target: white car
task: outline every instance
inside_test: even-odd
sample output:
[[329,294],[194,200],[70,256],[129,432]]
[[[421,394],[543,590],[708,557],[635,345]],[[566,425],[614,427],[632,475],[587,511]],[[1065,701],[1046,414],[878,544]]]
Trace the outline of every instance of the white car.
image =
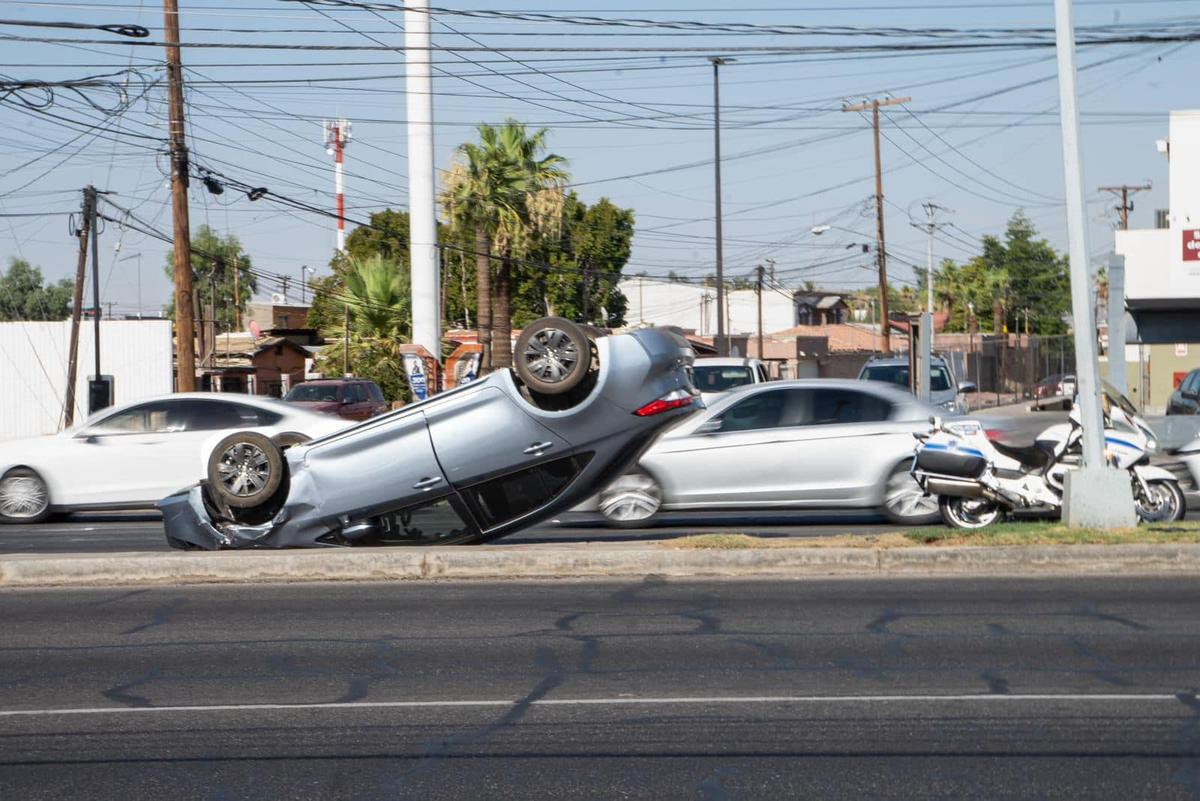
[[700,392],[706,405],[713,403],[721,394],[737,387],[767,382],[769,380],[765,364],[761,360],[753,358],[723,357],[705,357],[696,359],[693,365],[693,383]]
[[284,446],[338,431],[353,422],[304,410],[275,400],[245,395],[202,393],[183,393],[134,402],[99,412],[84,423],[54,435],[0,442],[0,523],[34,523],[53,513],[88,510],[151,508],[160,499],[205,477],[209,455],[217,442],[231,432],[254,428]]

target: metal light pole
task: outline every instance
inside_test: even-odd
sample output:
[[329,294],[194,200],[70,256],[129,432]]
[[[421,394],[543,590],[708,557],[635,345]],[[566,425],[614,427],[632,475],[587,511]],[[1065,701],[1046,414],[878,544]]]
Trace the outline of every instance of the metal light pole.
[[717,328],[715,344],[718,356],[729,356],[725,328],[725,294],[723,272],[722,203],[720,129],[719,66],[730,63],[735,60],[711,55],[708,59],[712,64],[713,70],[714,138],[714,201],[715,239]]
[[1098,377],[1099,372],[1096,337],[1089,287],[1087,224],[1080,147],[1072,0],[1055,0],[1056,42],[1068,233],[1070,281],[1076,362],[1076,389],[1082,427],[1082,468],[1067,473],[1064,493],[1063,516],[1069,526],[1128,527],[1137,523],[1129,478],[1125,473],[1107,469],[1104,453],[1104,425]]

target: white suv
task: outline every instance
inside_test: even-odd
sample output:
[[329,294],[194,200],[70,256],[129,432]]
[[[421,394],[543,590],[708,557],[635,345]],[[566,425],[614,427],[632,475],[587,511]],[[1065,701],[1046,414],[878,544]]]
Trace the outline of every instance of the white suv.
[[696,359],[693,366],[694,375],[693,380],[695,387],[699,389],[706,404],[710,402],[720,394],[736,387],[766,382],[770,380],[764,362],[758,359],[742,358],[705,357]]

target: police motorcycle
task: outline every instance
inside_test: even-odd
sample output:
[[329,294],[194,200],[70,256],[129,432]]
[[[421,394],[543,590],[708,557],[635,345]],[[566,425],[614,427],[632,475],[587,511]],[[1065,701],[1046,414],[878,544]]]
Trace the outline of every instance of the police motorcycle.
[[[938,496],[941,513],[946,524],[959,529],[979,529],[1001,520],[1016,511],[1045,514],[1061,514],[1065,475],[1082,463],[1081,417],[1078,405],[1074,403],[1067,422],[1049,426],[1030,447],[1014,447],[990,440],[979,421],[931,418],[932,430],[918,433],[912,475],[927,494]],[[1185,497],[1174,474],[1149,463],[1149,453],[1157,449],[1156,437],[1128,400],[1106,383],[1102,394],[1105,428],[1105,456],[1111,466],[1129,471],[1138,517],[1146,522],[1171,522],[1183,519],[1186,512]]]

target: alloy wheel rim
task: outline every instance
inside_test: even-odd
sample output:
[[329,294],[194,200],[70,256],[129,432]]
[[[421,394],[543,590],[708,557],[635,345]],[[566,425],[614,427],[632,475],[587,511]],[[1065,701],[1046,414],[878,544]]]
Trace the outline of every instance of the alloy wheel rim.
[[886,493],[885,505],[888,510],[901,517],[911,518],[928,516],[937,512],[937,497],[927,496],[913,478],[906,472],[898,472],[889,478]]
[[650,519],[661,507],[661,492],[653,479],[643,475],[622,476],[602,494],[599,505],[601,512],[609,519],[621,522],[630,522]]
[[1153,522],[1157,521],[1168,520],[1174,517],[1176,508],[1176,497],[1169,487],[1160,483],[1154,483],[1149,486],[1151,497],[1145,498],[1138,493],[1137,503],[1143,519]]
[[235,443],[225,450],[219,464],[219,479],[225,490],[238,497],[249,497],[260,491],[266,484],[270,475],[270,466],[268,457],[262,449],[250,443]]
[[0,514],[12,519],[26,519],[35,518],[43,512],[48,504],[48,496],[44,483],[38,478],[31,476],[11,476],[0,481]]
[[956,499],[955,505],[958,519],[968,527],[981,528],[991,524],[999,516],[999,509],[992,503],[986,500],[970,499]]
[[524,355],[526,365],[531,374],[548,383],[558,383],[564,380],[575,368],[579,361],[579,353],[576,344],[563,330],[556,328],[548,328],[534,333],[527,345]]

